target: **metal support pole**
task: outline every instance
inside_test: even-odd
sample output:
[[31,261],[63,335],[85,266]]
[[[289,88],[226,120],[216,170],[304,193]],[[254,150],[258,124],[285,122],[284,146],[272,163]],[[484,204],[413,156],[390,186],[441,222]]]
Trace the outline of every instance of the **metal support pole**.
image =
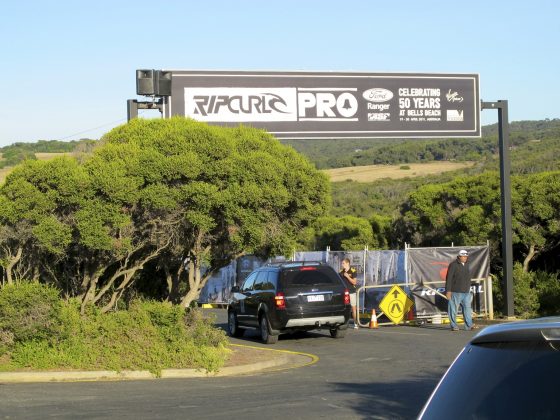
[[508,106],[508,100],[502,100],[495,102],[481,102],[481,109],[498,109],[499,140],[500,160],[500,175],[502,226],[502,248],[503,270],[503,288],[506,305],[506,314],[508,318],[514,318],[513,280],[512,278],[513,268],[512,243],[511,190],[510,173],[511,171],[509,149]]
[[134,118],[138,118],[138,109],[158,109],[163,116],[163,98],[158,98],[157,100],[151,101],[144,101],[140,102],[136,100],[132,99],[127,100],[127,115],[128,121]]
[[134,118],[138,118],[138,104],[137,100],[132,99],[128,99],[130,100],[127,100],[127,121],[129,121]]

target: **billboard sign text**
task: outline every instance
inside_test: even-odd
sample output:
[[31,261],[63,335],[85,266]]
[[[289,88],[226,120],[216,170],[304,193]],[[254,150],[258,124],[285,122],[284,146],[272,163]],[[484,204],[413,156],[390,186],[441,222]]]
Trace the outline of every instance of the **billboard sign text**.
[[292,72],[196,71],[172,70],[172,95],[165,98],[163,111],[165,117],[180,115],[213,124],[228,126],[246,124],[265,129],[279,138],[351,138],[416,137],[480,137],[480,118],[479,79],[477,74],[415,74]]

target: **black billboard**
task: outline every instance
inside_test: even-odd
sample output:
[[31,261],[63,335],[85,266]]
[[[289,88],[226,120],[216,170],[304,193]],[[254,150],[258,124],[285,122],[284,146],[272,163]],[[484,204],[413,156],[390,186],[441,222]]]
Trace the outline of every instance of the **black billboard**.
[[163,111],[164,117],[179,115],[214,124],[229,126],[243,124],[265,129],[280,139],[342,138],[431,137],[480,137],[480,117],[479,79],[477,74],[410,74],[388,73],[296,72],[200,71],[169,70],[171,74],[171,96],[164,98]]

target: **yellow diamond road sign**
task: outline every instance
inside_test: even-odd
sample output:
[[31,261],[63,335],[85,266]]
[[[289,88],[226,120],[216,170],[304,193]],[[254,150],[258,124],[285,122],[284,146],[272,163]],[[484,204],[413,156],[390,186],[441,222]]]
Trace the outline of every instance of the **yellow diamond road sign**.
[[399,286],[394,285],[381,301],[379,307],[383,312],[393,323],[398,324],[402,321],[414,303]]

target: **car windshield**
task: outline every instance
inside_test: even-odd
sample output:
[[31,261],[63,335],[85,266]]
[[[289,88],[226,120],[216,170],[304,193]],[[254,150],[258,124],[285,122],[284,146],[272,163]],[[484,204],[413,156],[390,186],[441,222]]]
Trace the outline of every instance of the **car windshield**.
[[560,398],[558,398],[557,385],[560,374],[560,343],[555,345],[547,342],[501,342],[467,346],[441,382],[422,417],[424,419],[527,419],[531,418],[546,419],[558,418],[560,411]]
[[341,282],[337,274],[333,271],[325,269],[310,269],[306,270],[296,269],[294,270],[285,270],[283,273],[283,284],[287,287],[293,286],[296,287],[323,285],[340,285]]

